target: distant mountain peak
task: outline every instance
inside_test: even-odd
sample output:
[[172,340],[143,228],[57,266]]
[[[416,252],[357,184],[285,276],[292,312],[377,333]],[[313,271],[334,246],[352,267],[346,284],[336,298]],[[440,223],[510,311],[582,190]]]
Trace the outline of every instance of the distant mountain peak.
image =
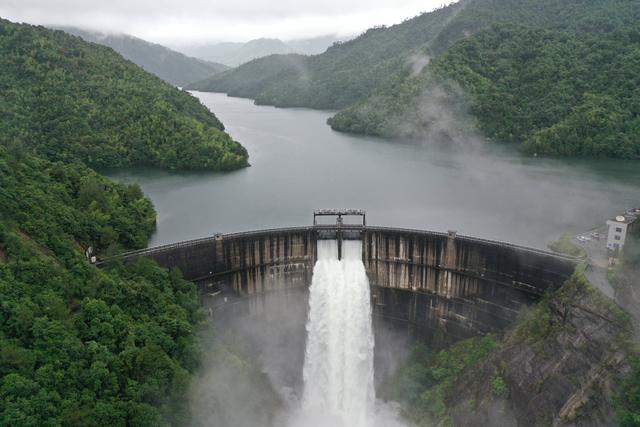
[[335,43],[346,39],[333,35],[325,35],[311,38],[286,41],[276,38],[259,38],[244,42],[225,42],[204,44],[184,47],[179,49],[187,54],[195,57],[224,64],[233,67],[246,63],[255,59],[275,54],[283,54],[296,53],[306,55],[313,55],[321,53],[325,51]]
[[214,75],[229,68],[225,65],[187,56],[162,45],[150,42],[129,34],[91,30],[74,27],[58,27],[58,29],[80,37],[87,41],[104,45],[113,49],[125,58],[138,65],[147,71],[174,85],[183,87],[191,83]]

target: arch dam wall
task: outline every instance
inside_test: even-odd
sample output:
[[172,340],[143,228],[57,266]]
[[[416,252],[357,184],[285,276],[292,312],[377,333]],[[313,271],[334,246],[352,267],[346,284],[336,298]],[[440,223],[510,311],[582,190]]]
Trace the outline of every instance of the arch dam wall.
[[[374,315],[412,326],[422,332],[442,331],[446,336],[456,339],[501,330],[513,322],[522,306],[537,301],[546,291],[558,288],[573,273],[577,260],[542,251],[503,243],[443,233],[378,227],[346,227],[350,236],[359,235],[363,245],[363,260],[372,288]],[[215,308],[226,304],[230,296],[248,297],[290,289],[304,289],[310,284],[317,253],[316,244],[319,237],[336,230],[336,226],[312,226],[221,235],[124,254],[124,260],[129,261],[142,256],[150,257],[164,267],[179,268],[186,279],[197,282],[203,297],[212,301]]]

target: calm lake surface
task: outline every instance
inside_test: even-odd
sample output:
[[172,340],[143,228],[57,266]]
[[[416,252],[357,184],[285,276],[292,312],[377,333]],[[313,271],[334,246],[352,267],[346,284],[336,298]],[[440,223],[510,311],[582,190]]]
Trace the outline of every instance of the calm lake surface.
[[408,143],[347,135],[332,131],[324,122],[332,113],[302,109],[281,109],[253,105],[253,101],[219,94],[194,92],[223,122],[231,136],[249,150],[251,167],[228,173],[181,173],[151,170],[118,170],[106,174],[115,180],[138,183],[154,203],[158,214],[157,230],[149,246],[208,236],[216,233],[311,224],[314,208],[366,208],[368,224],[445,231],[451,229],[463,234],[543,248],[563,231],[578,232],[602,224],[606,219],[631,207],[640,206],[640,161],[569,161],[524,157],[513,151],[461,141],[455,150],[429,142]]

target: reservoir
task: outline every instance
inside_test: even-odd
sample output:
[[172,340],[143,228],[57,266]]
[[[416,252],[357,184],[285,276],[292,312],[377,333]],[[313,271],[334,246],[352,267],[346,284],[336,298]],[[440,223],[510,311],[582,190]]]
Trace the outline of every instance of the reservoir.
[[153,246],[228,232],[312,224],[312,210],[319,208],[358,208],[367,210],[367,220],[370,224],[441,231],[455,230],[462,234],[542,248],[564,231],[579,232],[602,224],[604,220],[640,203],[640,169],[637,162],[616,160],[544,159],[523,156],[514,149],[476,140],[445,144],[432,141],[392,141],[333,132],[325,122],[333,113],[304,109],[283,109],[254,105],[252,100],[228,97],[224,94],[193,92],[224,124],[228,133],[248,149],[251,167],[227,173],[195,172],[172,172],[142,169],[110,171],[107,175],[118,181],[136,182],[152,200],[157,210],[157,230],[149,245]]

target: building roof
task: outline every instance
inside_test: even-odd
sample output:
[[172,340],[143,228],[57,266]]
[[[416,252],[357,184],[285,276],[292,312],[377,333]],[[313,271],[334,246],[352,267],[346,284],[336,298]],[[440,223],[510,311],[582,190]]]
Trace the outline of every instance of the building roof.
[[624,224],[630,224],[634,222],[640,218],[640,208],[634,208],[628,210],[624,213],[608,220],[607,223],[612,222]]

